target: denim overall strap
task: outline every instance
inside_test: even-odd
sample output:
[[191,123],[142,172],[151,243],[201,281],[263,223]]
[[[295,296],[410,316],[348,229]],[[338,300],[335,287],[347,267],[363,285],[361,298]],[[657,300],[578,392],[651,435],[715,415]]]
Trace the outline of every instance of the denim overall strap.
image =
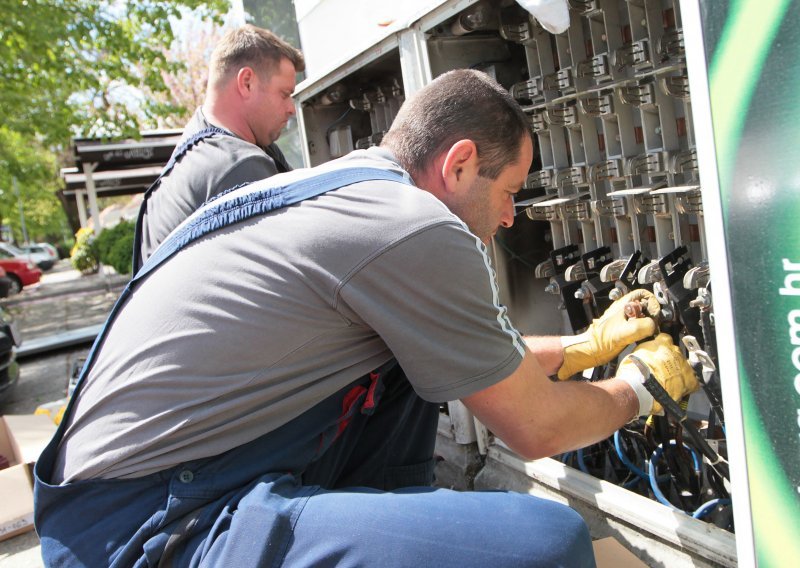
[[160,185],[162,178],[168,175],[180,159],[191,149],[201,141],[215,135],[232,135],[229,131],[216,127],[209,127],[197,132],[185,140],[178,146],[161,172],[158,177],[148,188],[145,192],[138,214],[135,228],[133,254],[133,273],[135,274],[140,269],[140,255],[142,243],[142,230],[143,220],[147,202],[152,194]]
[[60,441],[78,391],[93,364],[97,351],[102,343],[112,322],[136,286],[152,271],[188,244],[226,226],[315,197],[332,190],[363,181],[386,180],[411,185],[410,180],[400,174],[375,168],[360,167],[335,170],[281,185],[279,176],[244,185],[236,190],[247,187],[246,193],[225,198],[232,190],[218,196],[184,222],[162,243],[128,283],[110,312],[88,355],[75,389],[66,409],[54,439]]
[[337,188],[364,181],[385,180],[411,185],[410,181],[400,174],[375,168],[359,167],[331,171],[284,185],[279,185],[281,178],[270,178],[241,186],[249,188],[245,194],[233,196],[233,189],[208,201],[206,207],[188,219],[173,232],[168,239],[158,247],[136,275],[135,279],[143,277],[167,258],[188,244],[220,228],[312,198]]

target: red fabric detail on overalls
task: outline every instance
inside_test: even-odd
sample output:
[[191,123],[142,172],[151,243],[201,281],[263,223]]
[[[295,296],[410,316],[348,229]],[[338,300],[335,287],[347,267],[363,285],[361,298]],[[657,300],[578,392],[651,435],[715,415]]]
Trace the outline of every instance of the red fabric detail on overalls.
[[352,417],[353,407],[359,399],[367,390],[364,386],[359,385],[354,387],[344,396],[342,404],[342,413],[340,417],[336,437],[338,438],[349,424]]
[[370,375],[371,384],[370,384],[364,404],[362,406],[362,410],[369,410],[374,409],[375,405],[374,397],[376,388],[380,375],[375,372],[371,372]]
[[343,398],[342,403],[342,412],[338,424],[336,438],[340,436],[349,424],[355,411],[354,406],[365,392],[367,394],[361,407],[361,411],[370,410],[374,409],[376,405],[375,396],[376,387],[380,378],[380,374],[375,372],[371,372],[369,389],[359,385],[354,387],[347,392]]

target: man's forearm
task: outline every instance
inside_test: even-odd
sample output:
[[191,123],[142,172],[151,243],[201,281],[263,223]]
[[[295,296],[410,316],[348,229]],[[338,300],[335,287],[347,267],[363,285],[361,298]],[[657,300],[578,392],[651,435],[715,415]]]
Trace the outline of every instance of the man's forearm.
[[557,336],[525,336],[524,339],[527,346],[533,355],[535,355],[543,371],[549,376],[555,375],[563,364],[564,358],[564,352],[561,337]]
[[[612,379],[592,383],[584,381],[553,381],[548,379],[534,354],[528,352],[518,368],[506,379],[462,399],[475,416],[510,447],[524,457],[534,459],[553,455],[585,446],[606,438],[632,418],[640,408],[637,397],[631,386],[624,381]],[[553,338],[559,344],[561,338]]]

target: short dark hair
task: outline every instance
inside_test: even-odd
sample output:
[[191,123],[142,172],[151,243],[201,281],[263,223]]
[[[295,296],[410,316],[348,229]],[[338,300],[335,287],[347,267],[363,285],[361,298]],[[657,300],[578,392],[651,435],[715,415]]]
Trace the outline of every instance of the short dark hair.
[[445,73],[423,88],[403,104],[388,133],[384,137],[380,145],[388,148],[412,176],[425,170],[434,158],[460,140],[469,139],[475,142],[480,162],[479,175],[494,180],[506,166],[516,161],[526,134],[533,140],[529,120],[509,92],[488,75],[477,70],[461,69]]
[[220,80],[246,66],[252,67],[262,74],[270,75],[278,66],[282,58],[288,59],[293,65],[296,71],[301,73],[305,68],[304,58],[301,52],[268,30],[248,24],[241,27],[228,31],[214,48],[209,62],[210,76]]

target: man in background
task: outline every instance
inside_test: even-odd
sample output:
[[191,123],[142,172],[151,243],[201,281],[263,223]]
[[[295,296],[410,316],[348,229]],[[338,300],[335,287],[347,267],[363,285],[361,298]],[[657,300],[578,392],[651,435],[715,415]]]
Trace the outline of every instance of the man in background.
[[292,169],[275,143],[295,110],[291,96],[296,84],[296,74],[305,68],[304,58],[300,52],[268,30],[248,24],[228,32],[216,46],[210,58],[207,89],[204,101],[185,128],[183,138],[165,171],[147,193],[140,210],[134,255],[135,272],[172,230],[208,199],[230,188]]

